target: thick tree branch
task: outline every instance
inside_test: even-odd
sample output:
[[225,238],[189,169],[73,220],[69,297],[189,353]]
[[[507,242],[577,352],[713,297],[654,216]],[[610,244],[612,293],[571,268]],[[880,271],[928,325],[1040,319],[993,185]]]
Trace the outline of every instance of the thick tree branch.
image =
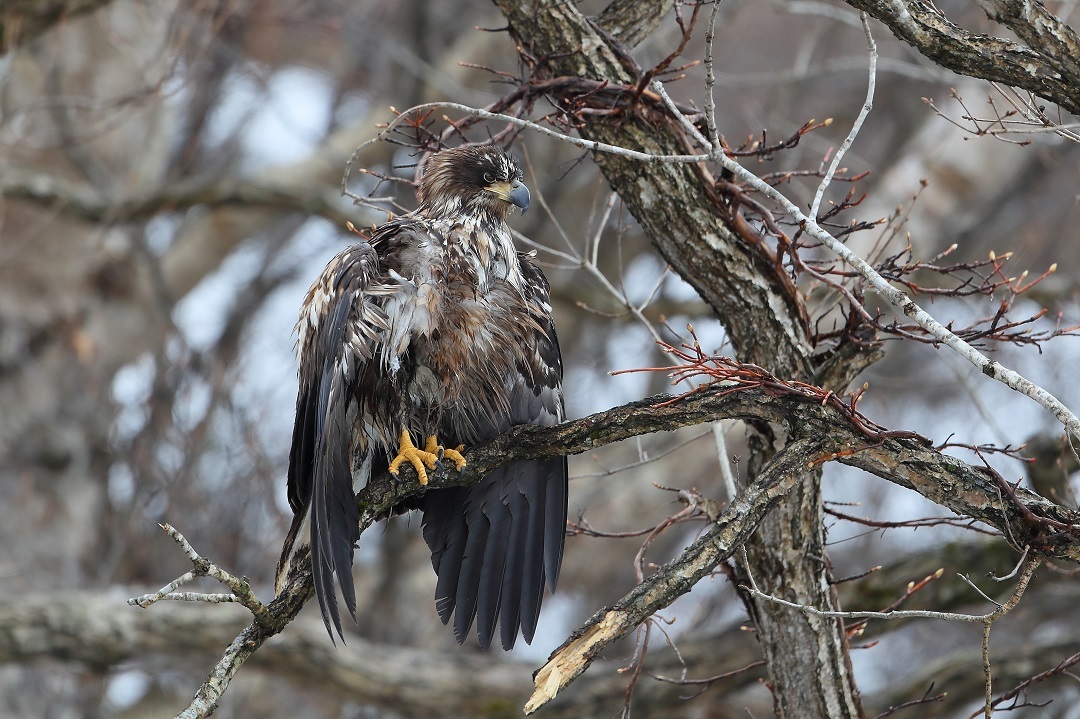
[[[1046,12],[1039,3],[1017,2],[980,2],[993,19],[998,19],[1016,31],[1029,45],[970,32],[952,23],[931,3],[912,0],[885,2],[878,0],[846,0],[849,5],[864,11],[885,24],[897,38],[907,43],[937,64],[963,75],[999,82],[1030,91],[1057,104],[1072,113],[1080,114],[1080,68],[1075,51],[1076,38],[1060,20]],[[1024,16],[1019,14],[1017,6],[1037,7],[1042,11]]]
[[[794,439],[812,439],[833,459],[860,468],[920,494],[962,516],[976,518],[998,529],[1022,546],[1036,534],[1048,543],[1039,549],[1044,555],[1080,563],[1080,514],[1020,487],[1014,489],[1017,499],[1035,514],[1062,525],[1078,525],[1077,532],[1033,527],[1024,512],[1012,503],[992,475],[913,439],[900,436],[871,438],[833,408],[814,399],[780,395],[769,389],[742,389],[734,391],[729,387],[715,386],[674,401],[667,395],[659,395],[548,428],[522,426],[468,452],[470,465],[464,477],[449,483],[472,483],[496,466],[509,460],[577,453],[639,435],[727,419],[775,423],[786,427]],[[375,505],[383,512],[382,501],[394,501],[392,493]]]
[[[1014,505],[993,478],[983,472],[909,439],[889,437],[873,440],[835,409],[814,400],[758,389],[733,389],[717,386],[675,400],[663,394],[552,427],[521,426],[467,452],[469,464],[462,476],[432,478],[430,488],[474,484],[495,468],[510,460],[578,453],[635,436],[729,418],[778,423],[788,428],[794,439],[724,513],[706,536],[611,608],[598,613],[567,644],[576,659],[541,677],[542,696],[551,696],[583,670],[600,649],[631,630],[644,618],[670,604],[752,532],[768,508],[797,484],[797,476],[833,458],[861,467],[900,485],[922,493],[959,514],[979,518],[1020,543],[1029,543],[1045,556],[1080,562],[1080,536],[1068,530],[1049,532],[1045,526],[1032,526],[1029,513],[1066,525],[1080,525],[1080,514],[1019,488],[1012,491],[1028,512]],[[284,630],[312,594],[310,567],[305,561],[280,596],[268,605],[270,620],[252,623],[237,636],[198,693],[185,717],[208,716],[238,668],[270,637]],[[410,472],[403,482],[383,474],[358,494],[363,531],[398,503],[422,489]]]
[[1057,66],[1065,69],[1068,77],[1080,78],[1080,40],[1072,29],[1049,11],[1041,2],[1030,0],[977,0],[978,4],[991,19],[1013,30],[1022,40],[1045,56]]
[[72,182],[52,174],[8,167],[0,177],[0,195],[8,199],[28,201],[47,206],[65,214],[87,222],[102,223],[146,220],[160,213],[183,210],[196,206],[220,207],[224,206],[270,208],[276,211],[289,210],[321,216],[342,227],[351,218],[340,209],[341,202],[331,193],[300,189],[297,185],[274,184],[270,182],[223,178],[189,178],[179,180],[150,192],[134,193],[118,198],[109,197],[91,186]]

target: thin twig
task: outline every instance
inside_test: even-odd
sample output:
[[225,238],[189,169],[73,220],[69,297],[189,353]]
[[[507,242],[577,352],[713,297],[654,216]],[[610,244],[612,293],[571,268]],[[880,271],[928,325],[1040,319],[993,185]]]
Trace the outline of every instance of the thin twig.
[[711,146],[716,147],[720,146],[719,135],[716,122],[714,93],[716,81],[713,56],[715,33],[715,25],[721,0],[714,0],[705,36],[705,47],[704,56],[706,105],[705,110],[706,126]]
[[[128,599],[128,605],[147,608],[159,601],[166,600],[206,602],[210,603],[237,602],[252,612],[257,622],[270,626],[273,620],[266,606],[255,596],[246,580],[236,577],[199,555],[181,533],[168,523],[160,525],[163,530],[179,544],[183,552],[194,565],[194,569],[182,575],[165,586],[158,592]],[[203,575],[214,578],[229,588],[233,594],[211,594],[186,592],[176,593],[177,588]]]
[[999,577],[992,573],[988,576],[995,581],[1005,581],[1015,576],[1022,568],[1029,554],[1031,549],[1030,545],[1026,545],[1020,558],[1013,570],[1006,575]]
[[747,574],[751,586],[741,585],[741,588],[758,598],[795,609],[805,613],[824,618],[889,620],[919,618],[976,623],[992,622],[1014,608],[1026,589],[1036,569],[1043,562],[1042,558],[1036,555],[1025,566],[1019,578],[1012,597],[1005,604],[998,604],[996,609],[986,614],[975,615],[927,610],[899,610],[887,612],[873,611],[852,611],[822,610],[782,599],[765,593],[758,588],[752,575]]
[[818,187],[808,215],[813,218],[817,218],[820,205],[825,191],[832,181],[842,159],[853,143],[873,106],[876,82],[878,52],[877,47],[871,33],[866,12],[862,11],[860,15],[860,20],[867,39],[869,59],[869,77],[866,98],[857,118],[853,124],[849,133],[835,154],[825,175]]

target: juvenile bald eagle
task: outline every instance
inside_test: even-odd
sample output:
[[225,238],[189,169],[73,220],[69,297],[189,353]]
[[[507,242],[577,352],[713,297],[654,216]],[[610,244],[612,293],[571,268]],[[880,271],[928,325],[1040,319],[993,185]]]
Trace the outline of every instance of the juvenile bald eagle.
[[[343,638],[334,579],[355,622],[356,603],[351,567],[359,532],[355,491],[387,469],[395,473],[406,460],[415,467],[423,484],[440,457],[464,467],[459,445],[475,445],[519,424],[553,425],[564,418],[561,357],[549,305],[547,280],[529,256],[516,251],[505,219],[513,206],[526,210],[531,197],[513,157],[487,144],[446,150],[432,157],[419,185],[419,209],[374,229],[370,242],[357,243],[335,256],[305,296],[298,324],[299,388],[288,475],[288,499],[295,514],[278,567],[277,587],[280,592],[303,553],[310,552],[316,594],[328,632]],[[511,649],[519,632],[531,643],[546,586],[554,590],[562,559],[567,508],[567,467],[565,457],[507,463],[474,486],[429,491],[407,506],[423,511],[423,533],[437,577],[436,607],[444,624],[454,615],[454,634],[463,643],[475,618],[480,646],[488,647],[499,619],[502,646]]]

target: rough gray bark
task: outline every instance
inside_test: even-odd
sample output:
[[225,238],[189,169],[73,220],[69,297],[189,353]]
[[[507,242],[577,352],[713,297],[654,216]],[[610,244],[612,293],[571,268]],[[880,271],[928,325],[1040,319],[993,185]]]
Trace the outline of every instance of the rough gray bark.
[[886,25],[893,34],[939,65],[964,75],[1003,83],[1030,91],[1057,104],[1072,113],[1080,113],[1080,65],[1077,61],[1078,40],[1074,32],[1037,2],[980,1],[989,16],[1013,29],[1027,44],[971,32],[953,23],[931,3],[912,0],[893,2],[846,0],[849,5],[866,12]]
[[634,48],[654,31],[674,4],[674,0],[663,0],[653,3],[644,3],[639,0],[612,0],[596,19],[596,24],[628,48]]
[[[730,334],[738,358],[758,364],[785,378],[811,380],[811,354],[802,307],[794,289],[759,250],[740,239],[732,227],[733,220],[711,194],[711,180],[703,168],[640,162],[597,152],[593,159],[665,259],[711,305]],[[781,716],[859,716],[861,712],[846,655],[846,642],[840,623],[798,614],[773,604],[750,601],[769,668],[771,686]],[[805,561],[806,556],[824,556],[819,472],[806,474],[762,523],[760,531],[747,545],[750,568],[767,591],[809,606],[836,608],[827,581],[826,562]],[[535,57],[545,57],[544,76],[569,75],[631,88],[641,79],[622,61],[626,54],[592,26],[572,5],[544,4],[539,13],[532,2],[497,0],[517,41]],[[641,108],[615,122],[606,118],[587,120],[579,132],[588,139],[659,155],[688,152],[690,145],[675,121],[660,110],[649,112]],[[769,440],[756,442],[752,467],[762,468],[776,449]],[[854,373],[844,371],[835,389],[843,389]]]

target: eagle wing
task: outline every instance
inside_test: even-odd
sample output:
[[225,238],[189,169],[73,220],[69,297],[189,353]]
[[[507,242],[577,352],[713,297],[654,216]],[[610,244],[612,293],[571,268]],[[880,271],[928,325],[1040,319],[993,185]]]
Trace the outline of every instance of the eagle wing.
[[288,471],[288,500],[295,514],[278,570],[278,585],[282,584],[295,554],[305,521],[309,522],[312,573],[323,618],[328,628],[332,625],[343,639],[334,580],[335,574],[347,609],[355,621],[356,602],[351,570],[354,547],[359,538],[358,509],[355,499],[351,463],[354,441],[367,442],[354,428],[360,408],[352,399],[353,389],[373,358],[389,323],[381,305],[395,287],[384,283],[376,251],[367,242],[351,246],[334,257],[306,296],[298,325],[300,356],[300,381]]
[[[505,649],[513,648],[519,629],[526,642],[532,642],[546,585],[553,591],[559,575],[564,544],[567,509],[567,465],[565,456],[547,459],[514,461],[492,472],[478,485],[431,491],[422,499],[424,537],[432,553],[432,563],[438,577],[435,599],[439,616],[446,624],[453,614],[456,640],[463,643],[475,619],[480,646],[488,647],[501,615],[500,641]],[[509,413],[499,422],[487,417],[456,418],[479,428],[477,440],[489,439],[517,424],[553,425],[564,419],[561,357],[551,313],[547,281],[528,256],[521,255],[528,318],[523,318],[532,329],[525,347],[516,348],[517,359],[505,377]],[[444,437],[460,436],[451,417],[444,417]]]

